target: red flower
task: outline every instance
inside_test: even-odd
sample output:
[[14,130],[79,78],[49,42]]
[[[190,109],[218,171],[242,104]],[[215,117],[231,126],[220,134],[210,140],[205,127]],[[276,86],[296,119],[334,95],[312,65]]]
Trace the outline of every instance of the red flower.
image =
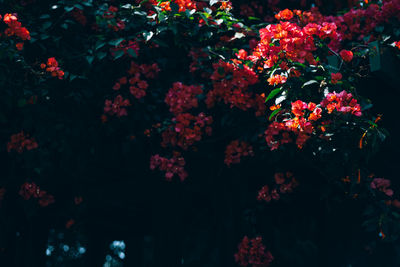
[[129,99],[122,99],[124,98],[120,95],[117,95],[114,100],[112,103],[112,101],[107,99],[105,102],[104,112],[107,114],[112,115],[116,115],[117,117],[126,116],[127,116],[127,111],[125,107],[127,107],[131,105]]
[[25,135],[23,131],[20,132],[11,136],[11,140],[7,143],[7,151],[10,152],[13,150],[17,151],[16,152],[21,154],[25,149],[30,150],[38,148],[38,144],[34,138],[29,138],[29,135]]
[[231,164],[235,164],[240,163],[241,157],[253,156],[254,154],[252,146],[248,145],[246,142],[235,140],[230,143],[227,147],[225,153],[225,159],[224,161],[226,165],[230,166]]
[[326,108],[328,112],[328,114],[329,114],[333,112],[335,109],[337,112],[346,113],[350,113],[358,117],[362,115],[360,105],[358,104],[356,99],[354,99],[351,93],[347,93],[346,91],[343,91],[339,93],[334,92],[332,93],[328,93],[325,98],[321,101],[320,106]]
[[159,156],[158,154],[151,157],[150,162],[150,169],[153,170],[157,168],[165,172],[165,177],[167,181],[171,181],[174,175],[178,175],[181,181],[184,181],[188,175],[184,168],[185,162],[184,158],[183,158],[179,152],[174,152],[173,157],[169,159],[164,157]]
[[381,178],[374,178],[370,185],[371,188],[377,190],[378,190],[384,193],[388,196],[390,197],[394,194],[393,190],[389,188],[391,185],[391,181],[387,179]]
[[16,44],[16,48],[20,51],[23,49],[24,45],[25,44],[21,42]]
[[304,102],[300,100],[298,100],[296,101],[291,103],[292,107],[292,112],[296,117],[300,117],[304,115],[304,110],[307,109],[308,106],[307,103]]
[[244,49],[240,49],[236,55],[239,59],[244,60],[248,59],[247,58],[247,53]]
[[66,229],[70,229],[75,223],[75,220],[71,219],[67,221],[65,225]]
[[331,83],[334,84],[338,84],[336,83],[342,79],[342,74],[340,73],[331,73]]
[[279,20],[288,20],[292,19],[294,15],[292,11],[288,9],[286,9],[279,12],[279,13],[275,15],[275,18]]
[[237,263],[241,266],[262,267],[268,267],[273,260],[274,259],[272,255],[269,251],[266,251],[266,249],[262,242],[262,237],[259,236],[250,240],[246,235],[238,246],[238,252],[234,256]]
[[172,113],[177,114],[184,112],[192,108],[198,107],[198,101],[197,96],[203,93],[203,91],[201,86],[190,85],[190,86],[182,84],[181,82],[175,82],[172,87],[168,92],[165,98],[165,103],[169,106]]
[[40,189],[39,185],[38,187],[34,182],[30,183],[26,182],[21,186],[19,193],[25,200],[29,200],[32,196],[32,198],[39,198],[38,202],[40,206],[45,207],[49,205],[50,204],[54,203],[54,197],[46,192],[46,191]]
[[399,50],[400,48],[400,41],[396,41],[398,42],[395,42],[395,48],[396,46]]
[[340,55],[345,62],[350,62],[353,58],[353,52],[348,50],[341,50],[340,53]]
[[286,83],[287,79],[287,77],[282,75],[276,74],[278,75],[275,75],[269,78],[268,78],[267,82],[268,80],[269,85],[273,86]]
[[57,61],[54,57],[48,58],[47,63],[48,64],[43,63],[39,66],[43,69],[46,69],[47,72],[50,72],[51,76],[56,77],[60,78],[58,79],[63,79],[64,73],[65,72],[61,70]]

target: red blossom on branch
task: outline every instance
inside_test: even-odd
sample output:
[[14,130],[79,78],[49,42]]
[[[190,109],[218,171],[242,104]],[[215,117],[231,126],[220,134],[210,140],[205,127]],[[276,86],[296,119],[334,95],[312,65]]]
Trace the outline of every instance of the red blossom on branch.
[[24,133],[22,130],[20,133],[15,134],[11,136],[11,140],[7,143],[7,151],[10,152],[13,150],[17,151],[16,152],[21,154],[24,150],[30,150],[38,148],[38,144],[34,138],[29,138],[29,135]]
[[185,164],[185,160],[184,159],[179,152],[174,152],[172,158],[168,158],[162,157],[158,154],[151,157],[150,162],[150,169],[153,170],[157,168],[160,170],[165,172],[165,176],[166,180],[171,181],[174,175],[175,175],[179,176],[180,180],[184,181],[188,175],[184,168]]
[[238,252],[234,256],[236,261],[239,265],[244,267],[248,266],[257,267],[268,267],[274,258],[270,252],[266,251],[266,247],[262,244],[262,237],[258,236],[250,240],[246,235],[238,246]]
[[243,141],[235,140],[234,140],[226,147],[225,154],[225,158],[224,163],[229,166],[233,164],[237,164],[240,163],[242,157],[254,156],[253,148],[247,143]]

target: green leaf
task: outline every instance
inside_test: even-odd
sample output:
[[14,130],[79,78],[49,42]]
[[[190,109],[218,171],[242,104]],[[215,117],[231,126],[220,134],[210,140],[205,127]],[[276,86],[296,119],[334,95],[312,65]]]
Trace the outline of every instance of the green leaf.
[[74,74],[70,74],[69,79],[71,81],[73,80],[78,76]]
[[114,60],[118,59],[124,55],[124,51],[123,50],[119,50],[115,52],[114,56]]
[[70,12],[75,8],[73,7],[64,7],[64,9],[66,12]]
[[272,90],[268,96],[267,97],[265,101],[266,102],[273,98],[279,93],[281,92],[282,88],[279,88]]
[[95,46],[95,50],[97,50],[103,47],[106,43],[103,41],[97,41]]
[[50,15],[46,14],[42,15],[38,18],[42,19],[45,19],[50,18]]
[[379,42],[377,41],[375,41],[368,44],[370,51],[369,56],[370,64],[370,68],[371,72],[377,71],[381,69],[381,59]]
[[270,122],[272,118],[281,111],[281,108],[274,110],[269,117]]
[[137,54],[135,50],[131,48],[130,47],[127,51],[129,55],[135,58],[137,58]]
[[45,30],[49,28],[52,24],[52,22],[50,21],[45,21],[47,22],[43,23],[42,29]]
[[123,41],[126,39],[122,38],[117,38],[119,39],[115,39],[108,42],[108,44],[116,47],[117,46]]
[[92,63],[94,59],[94,56],[86,56],[86,58],[89,64],[93,64]]
[[224,75],[225,73],[224,68],[222,67],[218,67],[217,71],[219,75]]
[[107,56],[107,53],[105,52],[100,52],[97,54],[97,58],[100,60],[101,60]]
[[158,14],[158,18],[160,22],[161,22],[165,21],[167,17],[164,13],[165,12],[162,12]]

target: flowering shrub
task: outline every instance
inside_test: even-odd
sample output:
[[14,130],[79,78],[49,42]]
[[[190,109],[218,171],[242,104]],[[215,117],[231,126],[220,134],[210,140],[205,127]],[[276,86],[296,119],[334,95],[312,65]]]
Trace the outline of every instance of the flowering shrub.
[[[109,237],[99,233],[115,233],[112,226],[97,210],[123,219],[117,230],[136,236],[128,239],[128,248],[140,247],[156,252],[150,263],[128,251],[125,265],[174,266],[180,264],[201,266],[271,266],[398,266],[397,256],[386,257],[390,246],[395,252],[400,232],[395,158],[398,148],[395,129],[397,113],[392,111],[399,96],[391,81],[397,77],[399,52],[400,4],[398,0],[376,1],[308,1],[276,0],[247,2],[174,0],[170,1],[32,1],[1,1],[2,10],[0,30],[0,139],[4,143],[0,155],[5,167],[0,182],[0,213],[5,216],[3,231],[17,231],[22,241],[12,242],[0,235],[0,251],[19,265],[15,255],[39,255],[34,264],[47,266],[39,256],[44,252],[50,225],[70,235],[88,236],[88,258],[103,254],[99,251]],[[26,245],[36,243],[38,252]],[[89,265],[104,265],[91,259]],[[236,253],[233,246],[242,238]],[[370,265],[361,260],[370,259]]]

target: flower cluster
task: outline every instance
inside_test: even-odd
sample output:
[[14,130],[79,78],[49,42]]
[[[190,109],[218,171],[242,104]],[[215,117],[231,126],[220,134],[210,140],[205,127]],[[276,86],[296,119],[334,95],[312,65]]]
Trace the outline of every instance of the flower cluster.
[[277,74],[272,76],[267,80],[269,84],[269,85],[274,86],[286,83],[287,79],[287,77],[283,75],[282,75]]
[[157,168],[160,170],[165,172],[165,177],[167,181],[171,181],[174,175],[175,175],[179,176],[180,180],[184,181],[188,175],[184,168],[185,164],[185,160],[184,159],[179,152],[174,151],[173,153],[173,157],[172,158],[168,158],[162,157],[161,156],[157,154],[151,157],[150,162],[150,169],[153,170]]
[[360,106],[355,98],[353,98],[352,94],[345,91],[341,91],[343,92],[337,93],[335,92],[327,94],[320,104],[322,108],[323,107],[326,108],[329,114],[331,114],[335,109],[337,112],[344,113],[350,113],[353,115],[358,116],[358,117],[362,115]]
[[127,72],[128,76],[121,77],[114,85],[113,88],[115,90],[120,90],[122,85],[129,85],[129,89],[130,93],[138,99],[143,98],[146,94],[146,90],[148,87],[148,82],[141,77],[143,76],[148,79],[154,79],[159,71],[158,64],[154,63],[150,65],[145,64],[139,65],[131,61],[131,67]]
[[270,252],[266,251],[266,247],[262,244],[262,237],[258,236],[250,240],[246,235],[238,246],[238,252],[234,256],[236,261],[239,265],[244,267],[248,266],[257,267],[268,267],[274,258]]
[[127,111],[125,107],[127,107],[131,105],[129,99],[124,99],[121,95],[117,95],[113,101],[107,99],[105,102],[104,113],[105,113],[112,116],[112,115],[116,115],[117,117],[126,116],[127,116]]
[[[357,9],[353,8],[348,12],[341,16],[333,17],[328,17],[324,19],[334,22],[337,26],[342,39],[351,40],[361,40],[375,30],[377,26],[379,26],[385,23],[390,23],[390,21],[395,19],[400,20],[400,1],[396,0],[387,0],[380,6],[376,4],[372,4],[368,5],[366,9]],[[372,41],[371,37],[369,41]]]
[[280,198],[280,194],[284,194],[293,192],[293,189],[297,187],[298,183],[291,172],[286,172],[285,174],[283,173],[275,173],[274,178],[276,185],[272,190],[266,185],[262,187],[258,193],[257,200],[262,201],[270,202],[272,200],[279,200]]
[[51,76],[56,77],[60,78],[58,79],[63,79],[64,73],[60,68],[57,61],[54,57],[50,57],[52,58],[48,58],[47,63],[42,63],[40,66],[41,68],[46,70],[47,72],[51,73]]
[[394,191],[390,188],[389,188],[391,185],[391,181],[387,179],[381,178],[374,178],[371,183],[370,186],[372,189],[380,191],[387,195],[387,196],[392,197],[394,193]]
[[231,107],[236,107],[245,111],[250,108],[256,109],[256,116],[262,115],[265,109],[264,100],[263,98],[249,90],[249,87],[257,83],[259,78],[255,72],[245,65],[239,67],[240,61],[234,61],[231,63],[220,60],[219,62],[213,64],[214,72],[211,77],[213,84],[213,89],[208,92],[206,99],[206,103],[209,108],[213,107],[216,102],[223,101]]
[[226,147],[225,154],[225,158],[224,163],[229,166],[232,164],[236,164],[241,162],[240,161],[242,157],[253,156],[254,154],[252,146],[251,146],[247,143],[243,141],[234,140]]
[[[20,22],[18,20],[17,16],[13,14],[5,14],[3,20],[8,26],[4,33],[8,36],[16,36],[25,41],[26,40],[30,40],[30,34],[28,30],[24,27],[22,27]],[[1,16],[0,14],[0,18],[1,20]]]
[[[268,127],[264,134],[265,134],[265,139],[267,143],[271,150],[273,150],[278,149],[281,145],[285,144],[290,143],[293,141],[289,134],[288,129],[285,125],[285,123],[273,121]],[[279,135],[280,139],[276,139]]]
[[[173,3],[177,4],[179,7],[179,12],[184,12],[187,10],[191,10],[195,9],[196,10],[202,6],[202,3],[199,3],[195,1],[189,0],[173,0]],[[159,4],[162,9],[162,10],[171,11],[171,1],[164,1]],[[153,1],[155,0],[151,1],[155,3],[156,6],[158,3],[158,1]]]
[[[336,31],[336,24],[325,22],[321,24],[310,23],[303,27],[291,22],[281,22],[278,24],[271,24],[259,31],[261,40],[248,59],[254,62],[262,61],[264,69],[269,69],[278,63],[297,62],[304,63],[306,60],[309,64],[316,65],[317,63],[312,53],[317,49],[315,37],[324,40],[330,40],[331,43],[339,38],[339,37]],[[288,69],[287,64],[284,64],[284,69]]]
[[340,81],[343,77],[341,73],[331,73],[331,83],[335,85],[336,84]]
[[34,182],[30,183],[26,182],[21,186],[19,193],[25,200],[29,200],[32,197],[38,199],[38,202],[40,206],[45,207],[53,203],[54,203],[54,197],[50,194],[49,194],[45,191],[40,189],[39,185],[38,187]]
[[7,151],[10,152],[13,150],[17,151],[16,152],[21,154],[24,150],[30,150],[35,149],[39,146],[38,145],[34,138],[29,138],[29,135],[25,135],[23,131],[20,132],[11,136],[11,140],[7,143]]
[[208,125],[211,125],[213,120],[211,116],[207,116],[203,113],[200,113],[196,116],[189,113],[181,113],[172,119],[173,124],[165,130],[162,134],[162,141],[161,145],[165,147],[169,144],[169,145],[174,146],[178,146],[186,150],[190,146],[196,142],[201,140],[204,133],[211,136],[212,128]]
[[276,14],[275,17],[278,20],[291,20],[293,18],[294,14],[291,10],[287,9],[283,10]]
[[180,82],[175,82],[166,95],[165,99],[165,103],[170,107],[169,111],[175,114],[175,115],[189,110],[189,109],[198,107],[198,101],[197,96],[203,93],[202,86],[190,85],[185,85]]
[[202,68],[202,61],[207,58],[208,58],[208,54],[200,49],[196,48],[192,48],[190,51],[188,56],[192,59],[192,62],[189,67],[189,71],[192,73],[193,73],[200,69],[201,66]]
[[[289,132],[295,133],[296,137],[296,145],[300,148],[302,148],[307,140],[311,137],[310,136],[314,131],[314,127],[311,123],[320,119],[322,115],[322,109],[312,102],[306,103],[300,100],[291,103],[291,113],[296,117],[287,119],[283,122],[275,122],[271,123],[265,133],[267,143],[270,147],[272,151],[273,150],[277,149],[280,145],[292,142]],[[276,139],[276,136],[281,134],[283,132],[280,140]]]

